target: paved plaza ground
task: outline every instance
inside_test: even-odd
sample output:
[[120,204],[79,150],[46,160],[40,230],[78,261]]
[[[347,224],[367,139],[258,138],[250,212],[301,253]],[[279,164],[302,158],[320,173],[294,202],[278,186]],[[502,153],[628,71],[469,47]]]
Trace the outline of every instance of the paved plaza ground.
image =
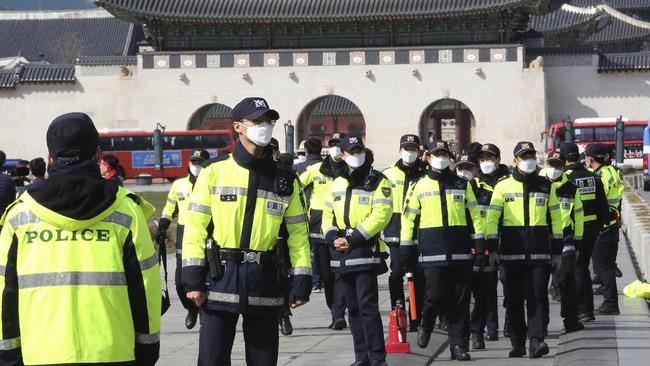
[[[625,275],[618,280],[622,315],[600,317],[595,321],[586,324],[586,330],[569,335],[563,334],[559,303],[551,302],[551,320],[547,342],[550,348],[550,354],[541,359],[507,359],[510,348],[509,339],[501,337],[498,342],[486,342],[487,350],[471,352],[474,365],[582,365],[596,366],[623,365],[628,366],[647,365],[650,359],[650,313],[644,300],[626,298],[622,293],[624,285],[635,279],[634,270],[624,237],[622,236],[618,262]],[[280,346],[279,365],[303,366],[348,365],[354,361],[351,335],[348,328],[342,331],[333,331],[326,328],[330,321],[323,293],[314,293],[308,305],[293,311],[294,334],[288,337],[280,336]],[[185,311],[173,292],[172,307],[163,318],[161,342],[161,356],[158,366],[183,366],[196,364],[198,351],[198,327],[189,331],[184,328]],[[409,333],[408,337],[411,344],[411,355],[388,355],[388,365],[402,365],[455,364],[457,361],[449,361],[449,353],[445,333],[436,330],[427,349],[420,349],[415,343],[415,333]],[[380,278],[380,307],[386,329],[390,304],[386,274]],[[245,365],[243,337],[240,329],[237,333],[232,355],[234,365]],[[504,309],[500,308],[499,321],[503,323]],[[595,297],[596,306],[602,302],[600,295]],[[170,260],[172,274],[175,261]],[[174,288],[172,275],[169,289]]]

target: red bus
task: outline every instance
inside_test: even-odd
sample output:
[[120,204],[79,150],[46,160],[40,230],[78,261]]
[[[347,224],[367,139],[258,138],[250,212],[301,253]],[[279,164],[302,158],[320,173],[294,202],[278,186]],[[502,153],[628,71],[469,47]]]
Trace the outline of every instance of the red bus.
[[[600,143],[612,145],[616,145],[616,118],[579,118],[573,122],[575,141],[582,154],[588,144],[595,143]],[[624,125],[624,162],[635,168],[641,168],[643,164],[643,137],[644,129],[648,124],[647,120],[630,120],[623,117]],[[545,148],[546,155],[558,148],[564,140],[566,123],[562,121],[554,123],[546,130],[542,134],[542,142]]]
[[163,135],[163,148],[164,172],[155,169],[153,137],[153,132],[137,131],[104,132],[100,133],[100,143],[103,154],[110,154],[116,156],[125,170],[125,179],[134,178],[142,174],[146,174],[156,177],[174,178],[184,176],[187,172],[191,151],[196,148],[204,148],[214,157],[221,154],[234,151],[235,138],[232,132],[224,130],[191,130],[189,131],[165,131]]

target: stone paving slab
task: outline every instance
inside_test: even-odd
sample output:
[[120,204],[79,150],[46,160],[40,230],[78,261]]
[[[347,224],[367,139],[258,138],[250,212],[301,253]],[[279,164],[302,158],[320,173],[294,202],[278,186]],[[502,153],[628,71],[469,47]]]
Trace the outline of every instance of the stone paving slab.
[[[550,349],[550,354],[540,359],[510,359],[506,356],[511,348],[509,339],[501,337],[497,342],[486,342],[487,350],[471,350],[472,363],[478,365],[537,365],[606,366],[614,365],[629,366],[645,365],[650,363],[650,315],[647,304],[642,300],[626,298],[622,293],[624,286],[636,277],[627,247],[622,237],[618,263],[625,276],[618,281],[622,314],[616,317],[606,316],[586,324],[586,330],[568,335],[562,333],[559,303],[551,301],[549,335],[546,340]],[[287,337],[280,335],[279,365],[304,366],[348,365],[355,361],[350,330],[334,331],[327,329],[330,320],[323,293],[312,294],[311,303],[295,310],[292,319],[295,334]],[[175,366],[196,365],[198,350],[198,326],[189,332],[184,326],[185,312],[175,295],[172,275],[170,285],[172,292],[172,309],[163,317],[160,366]],[[420,349],[416,343],[416,333],[409,333],[407,338],[411,345],[411,354],[388,355],[388,365],[399,366],[404,365],[457,364],[450,360],[446,334],[437,329],[432,335],[430,345],[425,349]],[[386,333],[388,323],[389,297],[386,274],[380,278],[380,307]],[[245,365],[243,337],[239,327],[232,353],[233,365]],[[502,328],[505,310],[500,306],[499,320]],[[597,307],[602,301],[602,296],[595,296],[595,303]],[[170,259],[170,273],[173,273],[175,261]]]

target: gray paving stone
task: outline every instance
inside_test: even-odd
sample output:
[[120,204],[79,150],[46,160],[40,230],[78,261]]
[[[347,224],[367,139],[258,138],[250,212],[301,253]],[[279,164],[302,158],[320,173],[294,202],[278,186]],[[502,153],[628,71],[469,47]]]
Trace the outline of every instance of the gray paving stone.
[[[497,342],[486,342],[486,350],[471,350],[472,364],[481,365],[543,365],[628,366],[647,365],[650,359],[650,315],[647,304],[643,300],[625,298],[622,292],[624,286],[635,278],[627,247],[622,239],[618,263],[626,276],[618,280],[622,315],[614,317],[600,317],[595,321],[586,324],[586,330],[567,335],[562,333],[562,323],[559,303],[551,301],[548,343],[551,353],[540,359],[508,359],[508,353],[511,347],[509,339],[501,337]],[[279,365],[310,366],[348,365],[355,361],[350,330],[334,331],[327,329],[330,320],[323,293],[312,295],[311,303],[295,310],[292,319],[295,334],[288,337],[280,336],[280,346]],[[184,326],[185,311],[176,297],[172,292],[172,308],[163,318],[160,366],[173,366],[196,365],[198,350],[198,326],[189,332]],[[416,333],[409,333],[407,338],[411,345],[411,354],[388,355],[387,360],[390,366],[457,364],[449,359],[449,353],[445,334],[437,329],[432,335],[430,345],[425,349],[420,349],[416,343]],[[386,333],[388,322],[389,298],[386,274],[380,278],[380,307]],[[232,353],[233,365],[245,365],[243,337],[240,328],[237,333]],[[500,306],[499,320],[502,327],[505,311]],[[599,305],[603,298],[596,295],[595,304]],[[441,353],[434,360],[432,356],[437,352]],[[168,263],[173,267],[175,260]],[[170,282],[170,289],[174,288]]]

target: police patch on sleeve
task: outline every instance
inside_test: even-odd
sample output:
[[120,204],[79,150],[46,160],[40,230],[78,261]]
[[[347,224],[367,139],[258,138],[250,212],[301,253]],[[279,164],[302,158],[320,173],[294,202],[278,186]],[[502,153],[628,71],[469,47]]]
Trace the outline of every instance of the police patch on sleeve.
[[266,212],[272,215],[281,216],[283,215],[284,209],[282,203],[275,202],[271,201],[267,201],[267,203]]
[[391,191],[391,189],[389,188],[385,188],[385,187],[380,190],[382,190],[382,194],[387,198],[390,197]]

